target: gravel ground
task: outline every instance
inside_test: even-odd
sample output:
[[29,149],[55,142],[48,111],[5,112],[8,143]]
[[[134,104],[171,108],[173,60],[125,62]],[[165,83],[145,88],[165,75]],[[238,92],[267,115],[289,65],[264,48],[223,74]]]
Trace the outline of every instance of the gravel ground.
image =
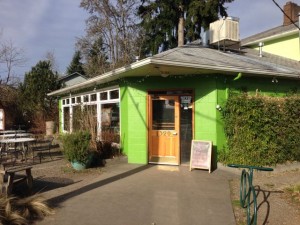
[[[93,168],[82,171],[76,171],[72,168],[70,163],[65,160],[59,151],[52,155],[52,160],[49,156],[45,156],[40,164],[39,159],[37,159],[28,161],[27,164],[32,165],[32,175],[34,179],[33,184],[33,188],[31,194],[40,194],[43,196],[47,197],[47,192],[52,190],[56,190],[57,195],[58,194],[67,190],[68,186],[72,186],[77,187],[80,185],[86,185],[87,182],[91,182],[94,178],[101,175],[105,171],[105,167]],[[24,196],[28,195],[28,190],[25,184],[20,184],[14,188],[13,194],[20,196]]]
[[[257,224],[259,225],[263,224],[278,225],[298,225],[300,220],[300,202],[294,201],[287,189],[293,185],[300,185],[300,163],[293,163],[291,164],[281,165],[277,166],[273,172],[255,172],[253,183],[255,186],[257,196],[258,216]],[[245,215],[246,211],[239,206],[239,193],[240,179],[235,179],[230,182],[231,186],[231,192],[233,204],[237,225],[245,224],[246,219]]]

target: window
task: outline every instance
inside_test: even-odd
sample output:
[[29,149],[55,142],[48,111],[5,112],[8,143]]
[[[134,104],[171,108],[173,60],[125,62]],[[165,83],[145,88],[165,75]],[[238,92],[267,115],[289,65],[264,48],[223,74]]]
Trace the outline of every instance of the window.
[[107,99],[108,95],[107,97],[107,92],[103,92],[101,93],[100,94],[100,100],[107,100],[108,98]]
[[117,142],[119,142],[119,131],[120,127],[119,122],[120,122],[119,107],[119,89],[114,87],[111,89],[106,89],[99,91],[95,90],[88,93],[81,94],[68,97],[62,99],[63,110],[62,115],[63,129],[64,131],[73,132],[89,127],[88,129],[96,135],[102,134],[101,138],[105,140],[110,137]]
[[153,101],[152,99],[153,109],[153,113],[152,117],[153,125],[152,129],[155,130],[174,130],[175,128],[175,109],[174,104],[175,104],[174,100],[158,100],[154,99]]
[[83,102],[89,102],[89,95],[85,95],[83,98]]
[[117,103],[113,103],[111,104],[104,104],[102,105],[101,114],[101,124],[102,130],[106,130],[117,131],[119,130],[119,104]]
[[64,131],[70,131],[70,108],[68,107],[64,107],[63,110],[63,117],[64,121],[63,128]]
[[118,99],[119,97],[119,90],[112,90],[114,91],[110,91],[110,99]]
[[77,105],[73,106],[73,119],[72,117],[73,121],[72,120],[73,127],[73,131],[78,131],[80,130],[81,118],[82,113],[81,110],[81,105]]
[[97,94],[91,94],[90,98],[91,96],[91,101],[96,101],[97,99]]

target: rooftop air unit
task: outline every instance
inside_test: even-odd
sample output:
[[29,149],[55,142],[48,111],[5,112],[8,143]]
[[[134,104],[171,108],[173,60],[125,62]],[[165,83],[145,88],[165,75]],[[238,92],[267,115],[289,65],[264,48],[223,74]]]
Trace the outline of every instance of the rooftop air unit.
[[239,19],[234,17],[228,17],[224,19],[221,19],[210,24],[210,44],[213,45],[223,46],[226,47],[234,45],[240,42],[239,33]]

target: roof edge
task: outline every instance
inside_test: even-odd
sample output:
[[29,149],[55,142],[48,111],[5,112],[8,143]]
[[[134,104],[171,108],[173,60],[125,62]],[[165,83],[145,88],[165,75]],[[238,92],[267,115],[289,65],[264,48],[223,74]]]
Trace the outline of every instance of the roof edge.
[[99,75],[84,82],[70,86],[51,92],[46,95],[51,96],[53,96],[70,92],[72,90],[78,90],[83,89],[89,87],[93,84],[95,85],[99,83],[103,80],[112,81],[120,78],[123,76],[116,76],[128,71],[141,67],[150,63],[151,61],[151,57],[148,58],[144,59],[133,63],[129,65],[116,69],[112,70],[101,75]]
[[[296,28],[295,30],[290,31],[278,34],[273,35],[268,37],[262,38],[252,41],[244,43],[243,44],[243,40],[241,40],[241,46],[243,46],[243,47],[259,43],[259,42],[263,42],[272,40],[276,38],[280,38],[295,34],[299,32]],[[251,36],[247,38],[244,39],[252,38],[251,37]]]

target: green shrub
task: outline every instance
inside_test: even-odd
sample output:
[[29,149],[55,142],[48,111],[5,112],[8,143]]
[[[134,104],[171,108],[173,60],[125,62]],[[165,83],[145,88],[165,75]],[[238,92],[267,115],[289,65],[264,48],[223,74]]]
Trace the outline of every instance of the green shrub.
[[72,133],[63,135],[62,137],[63,153],[67,160],[71,162],[76,162],[85,163],[89,160],[90,154],[90,148],[91,134],[87,131],[79,131]]
[[281,98],[257,96],[250,96],[244,93],[242,94],[231,94],[223,110],[223,116],[225,128],[225,134],[227,138],[227,146],[219,154],[223,163],[232,163],[247,164],[259,166],[266,165],[273,165],[277,163],[282,163],[289,160],[294,161],[300,161],[300,97],[298,96],[281,97]]

